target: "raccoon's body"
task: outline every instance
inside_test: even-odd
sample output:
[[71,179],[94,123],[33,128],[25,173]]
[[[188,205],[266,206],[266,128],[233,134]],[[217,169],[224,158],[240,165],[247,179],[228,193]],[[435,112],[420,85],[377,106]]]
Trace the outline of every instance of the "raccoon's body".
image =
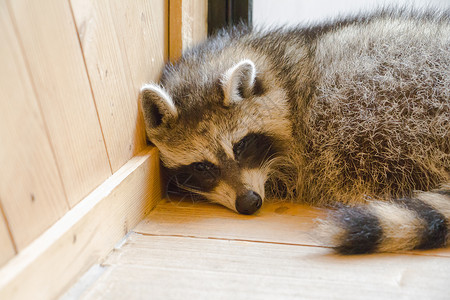
[[273,196],[324,206],[340,206],[320,225],[321,235],[329,238],[341,254],[443,247],[450,241],[450,12],[409,13],[392,11],[334,21],[315,26],[266,30],[253,30],[244,26],[223,31],[201,45],[186,52],[175,65],[168,64],[162,72],[161,86],[150,84],[142,88],[143,109],[149,138],[160,150],[162,162],[172,181],[185,190],[202,195],[240,213],[251,214],[258,210],[265,198]]

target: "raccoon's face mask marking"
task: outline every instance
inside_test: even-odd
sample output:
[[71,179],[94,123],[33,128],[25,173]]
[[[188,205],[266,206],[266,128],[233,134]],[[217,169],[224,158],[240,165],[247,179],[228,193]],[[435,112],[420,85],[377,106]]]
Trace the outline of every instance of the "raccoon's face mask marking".
[[274,138],[270,137],[267,135],[259,133],[249,133],[233,146],[234,157],[241,167],[244,167],[252,169],[261,167],[265,161],[276,155],[279,149],[277,149],[277,143]]
[[[171,84],[168,94],[162,87],[155,85],[145,85],[142,89],[142,105],[149,139],[159,148],[165,171],[169,179],[170,189],[174,187],[201,195],[214,202],[219,203],[239,213],[252,214],[258,210],[265,196],[264,185],[269,175],[273,160],[282,150],[282,143],[290,133],[285,113],[288,109],[279,103],[268,102],[261,98],[263,89],[257,79],[255,65],[249,60],[243,60],[223,73],[218,79],[222,92],[214,95],[217,90],[209,88],[205,90],[198,86],[188,88]],[[275,99],[280,99],[280,94],[268,95]],[[186,83],[186,80],[179,80],[181,85]],[[266,114],[269,110],[273,114]],[[202,115],[197,115],[200,110]],[[173,100],[171,95],[175,95]]]
[[217,165],[207,161],[196,162],[173,168],[164,168],[169,184],[170,192],[182,190],[202,195],[214,202],[219,203],[231,209],[244,214],[252,214],[258,210],[262,204],[265,194],[264,186],[270,171],[270,164],[273,160],[281,151],[278,141],[274,138],[262,133],[248,133],[232,146],[232,157],[225,153],[224,149],[219,149],[216,155],[218,163]]
[[167,178],[169,181],[170,188],[175,189],[181,188],[183,190],[196,193],[201,192],[210,192],[216,187],[220,179],[221,171],[219,167],[207,161],[198,162],[172,169],[164,168]]
[[219,147],[216,154],[217,164],[212,163],[208,161],[201,161],[179,166],[174,168],[164,168],[164,172],[169,185],[170,192],[186,191],[198,194],[238,212],[245,214],[251,214],[258,210],[261,205],[265,195],[264,186],[270,168],[268,162],[279,153],[279,148],[276,139],[261,133],[248,133],[234,144],[230,146],[232,152],[231,156],[225,152],[225,149]]

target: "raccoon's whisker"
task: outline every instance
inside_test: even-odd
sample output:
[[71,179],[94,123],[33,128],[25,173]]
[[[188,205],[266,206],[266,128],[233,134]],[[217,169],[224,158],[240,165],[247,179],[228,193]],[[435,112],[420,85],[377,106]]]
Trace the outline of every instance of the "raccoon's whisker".
[[271,159],[265,161],[260,164],[259,168],[260,170],[264,170],[266,172],[270,171],[271,168],[274,163],[274,161],[277,159],[275,158]]
[[202,193],[199,189],[198,187],[193,187],[185,185],[181,185],[181,184],[177,187],[179,187],[189,192],[196,193],[196,194],[200,194]]
[[[182,183],[180,182],[178,176],[173,176],[172,179],[174,183],[177,187],[189,192],[195,193],[199,193],[199,191],[200,187],[195,186],[191,185],[186,185],[188,184]],[[189,181],[187,180],[183,181],[185,182]]]
[[275,157],[277,153],[274,153],[267,157],[266,157],[269,152],[270,154],[270,151],[273,146],[273,144],[270,144],[270,145],[266,151],[264,156],[265,158],[260,162],[259,167],[261,169],[267,165],[267,163],[271,161],[273,157]]
[[283,157],[277,156],[274,154],[273,154],[266,160],[261,163],[260,168],[263,169],[270,171],[271,168],[272,170],[272,166],[279,163],[283,161]]

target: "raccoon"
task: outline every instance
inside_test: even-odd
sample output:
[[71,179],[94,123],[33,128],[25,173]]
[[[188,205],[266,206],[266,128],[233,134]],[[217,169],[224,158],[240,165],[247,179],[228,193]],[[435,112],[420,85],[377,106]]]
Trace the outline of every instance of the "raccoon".
[[419,11],[383,10],[372,14],[341,18],[318,24],[288,28],[256,29],[243,25],[223,30],[200,45],[185,52],[175,64],[168,63],[162,73],[160,84],[147,84],[142,87],[141,98],[148,139],[159,148],[162,165],[170,181],[183,190],[194,193],[242,214],[254,214],[267,199],[282,198],[288,201],[299,201],[328,208],[331,214],[319,223],[318,231],[339,253],[350,254],[436,248],[448,245],[450,238],[450,11]]

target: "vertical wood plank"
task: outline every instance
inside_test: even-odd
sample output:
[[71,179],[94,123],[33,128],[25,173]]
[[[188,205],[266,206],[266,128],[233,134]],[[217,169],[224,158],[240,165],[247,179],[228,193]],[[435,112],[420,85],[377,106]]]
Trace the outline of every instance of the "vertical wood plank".
[[70,7],[68,1],[50,0],[43,1],[23,0],[13,0],[10,4],[23,49],[44,119],[48,128],[49,134],[70,206],[74,206],[78,202],[111,174],[110,168],[100,126],[87,75],[79,42]]
[[[126,62],[125,67],[131,82],[132,99],[138,99],[141,86],[150,81],[157,81],[163,65],[167,59],[168,53],[168,4],[166,0],[151,1],[151,6],[147,0],[134,1],[111,1],[111,9],[113,20],[118,20],[114,23],[114,28],[118,39],[120,50]],[[145,129],[143,115],[138,104],[136,120],[134,125],[136,146],[133,151],[133,155],[140,152],[145,145]]]
[[171,61],[176,61],[181,55],[184,50],[204,40],[207,36],[207,0],[171,0],[170,3],[169,19],[170,41],[169,56]]
[[207,0],[184,0],[182,5],[183,11],[182,19],[183,21],[183,50],[187,48],[191,47],[205,39],[207,35]]
[[2,43],[0,50],[0,142],[0,200],[9,224],[10,229],[18,250],[22,249],[60,217],[68,210],[62,185],[41,114],[26,68],[7,7],[6,0],[0,0],[0,39]]
[[182,4],[183,0],[170,0],[169,3],[169,58],[171,62],[176,61],[181,55],[183,50],[182,25]]
[[92,86],[111,165],[114,172],[145,146],[145,133],[143,121],[138,106],[138,96],[140,88],[144,83],[157,80],[164,62],[167,57],[167,0],[141,1],[114,1],[110,2],[79,0],[71,0],[72,7],[78,30],[86,63]]
[[168,20],[167,22],[168,5],[166,0],[152,1],[150,6],[147,0],[140,0],[138,1],[115,1],[111,2],[112,16],[114,20],[121,20],[121,22],[114,22],[114,26],[118,39],[121,53],[128,60],[126,65],[133,85],[132,88],[137,96],[142,85],[150,80],[158,79],[161,69],[167,58],[168,50]]
[[0,214],[0,267],[15,255],[15,251],[14,246],[12,241],[5,221],[3,215]]

